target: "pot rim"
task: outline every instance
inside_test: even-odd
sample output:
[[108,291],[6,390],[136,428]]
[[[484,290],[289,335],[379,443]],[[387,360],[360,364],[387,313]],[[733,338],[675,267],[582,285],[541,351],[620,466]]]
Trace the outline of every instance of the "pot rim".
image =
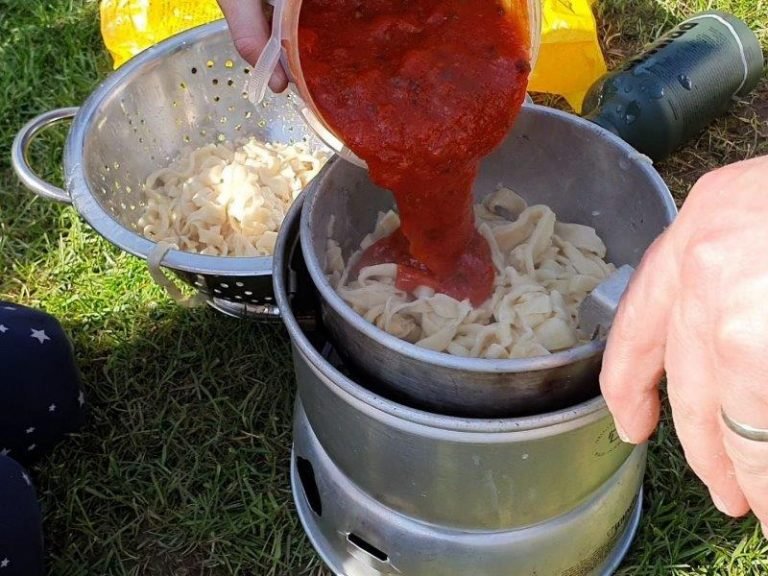
[[364,387],[337,370],[310,341],[294,315],[288,295],[288,283],[286,279],[291,243],[299,235],[304,206],[309,193],[309,188],[297,198],[287,214],[276,244],[274,260],[273,283],[276,302],[281,312],[281,318],[287,329],[294,349],[343,401],[356,404],[359,410],[374,414],[379,419],[386,418],[413,425],[465,434],[489,434],[514,433],[544,431],[549,434],[553,425],[568,429],[604,418],[608,414],[607,405],[601,394],[579,404],[555,411],[542,414],[515,417],[481,418],[446,415],[411,407],[386,398]]
[[[301,245],[306,264],[313,281],[320,292],[323,302],[330,307],[359,334],[405,357],[430,366],[483,373],[537,372],[565,366],[603,353],[606,343],[605,339],[593,341],[545,356],[528,358],[506,359],[467,358],[421,348],[390,334],[368,322],[348,305],[331,286],[314,253],[314,249],[310,244],[312,233],[310,226],[310,216],[318,199],[318,191],[335,164],[328,163],[306,191],[306,209],[302,210],[300,227]],[[628,144],[603,128],[579,117],[555,109],[533,104],[526,104],[523,108],[536,115],[554,116],[571,123],[581,124],[586,130],[593,131],[622,149],[630,157],[637,157],[638,153]],[[646,162],[638,162],[637,166],[665,193],[663,199],[668,219],[672,222],[677,211],[672,197],[666,185],[652,165]]]

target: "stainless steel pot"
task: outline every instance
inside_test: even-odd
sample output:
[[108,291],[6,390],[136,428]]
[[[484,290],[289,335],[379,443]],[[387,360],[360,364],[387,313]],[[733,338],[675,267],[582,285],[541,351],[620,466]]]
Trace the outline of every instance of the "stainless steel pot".
[[[333,162],[308,187],[301,223],[301,245],[312,280],[320,292],[324,322],[347,360],[411,405],[448,414],[494,417],[537,413],[574,404],[596,395],[604,341],[596,341],[547,356],[515,360],[469,359],[423,349],[390,335],[368,323],[338,296],[327,281],[324,269],[329,223],[334,218],[333,236],[347,259],[365,235],[372,231],[378,211],[393,208],[392,194],[372,184],[365,170],[344,162]],[[508,185],[530,202],[548,204],[562,221],[590,224],[608,245],[608,258],[617,265],[637,265],[644,251],[675,217],[676,209],[671,194],[649,160],[607,131],[573,115],[540,106],[526,104],[506,141],[482,163],[474,191],[478,200],[501,183]]]
[[[12,148],[12,164],[22,183],[33,192],[50,200],[72,204],[92,228],[120,249],[147,260],[156,244],[143,236],[137,226],[145,205],[144,187],[147,176],[175,159],[182,149],[253,136],[263,141],[287,143],[305,140],[315,149],[329,150],[302,120],[298,96],[292,92],[276,95],[269,92],[257,107],[248,98],[254,75],[250,67],[236,52],[225,21],[221,20],[178,34],[139,54],[110,75],[80,107],[49,111],[31,120],[19,131]],[[202,294],[217,309],[236,316],[268,318],[278,315],[272,293],[272,257],[222,257],[172,250],[166,254],[161,264]],[[64,150],[65,191],[56,187],[38,177],[27,161],[27,150],[34,137],[48,125],[68,119],[73,121]]]
[[622,444],[601,396],[565,409],[522,418],[483,420],[435,414],[400,404],[372,391],[376,384],[341,361],[320,325],[301,321],[320,303],[297,244],[301,198],[287,216],[276,247],[274,279],[277,302],[291,338],[298,393],[295,415],[292,478],[295,502],[305,530],[323,559],[339,576],[513,576],[583,576],[612,573],[626,551],[639,521],[642,479],[646,458],[646,447]]

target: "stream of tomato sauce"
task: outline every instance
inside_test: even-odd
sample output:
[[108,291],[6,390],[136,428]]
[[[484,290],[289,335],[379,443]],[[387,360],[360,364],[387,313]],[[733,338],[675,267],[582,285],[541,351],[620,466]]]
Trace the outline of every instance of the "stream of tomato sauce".
[[409,291],[422,284],[478,306],[492,293],[495,273],[488,244],[474,227],[472,187],[481,159],[494,149],[509,131],[523,103],[530,68],[528,34],[526,22],[505,12],[496,0],[303,0],[299,30],[299,45],[301,65],[311,97],[323,118],[355,154],[366,161],[373,182],[394,192],[402,227],[365,251],[357,267],[386,262],[398,264],[397,287]]

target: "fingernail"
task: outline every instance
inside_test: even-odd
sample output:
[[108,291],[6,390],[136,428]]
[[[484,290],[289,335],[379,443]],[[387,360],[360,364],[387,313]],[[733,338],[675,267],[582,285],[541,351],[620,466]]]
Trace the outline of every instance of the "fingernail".
[[618,421],[614,421],[616,430],[621,440],[626,443],[630,443],[630,440],[628,436],[624,430],[621,426]]
[[729,511],[723,500],[717,495],[711,492],[711,498],[716,508],[723,513],[727,515],[731,515]]

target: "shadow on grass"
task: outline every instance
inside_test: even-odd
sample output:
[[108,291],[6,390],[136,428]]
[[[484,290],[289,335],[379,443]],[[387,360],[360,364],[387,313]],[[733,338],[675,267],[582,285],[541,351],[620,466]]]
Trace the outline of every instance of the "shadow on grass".
[[44,508],[51,574],[248,574],[255,575],[316,574],[318,562],[305,539],[292,505],[288,475],[294,386],[287,335],[280,324],[261,324],[227,318],[207,309],[189,311],[170,305],[136,312],[129,337],[93,339],[89,325],[62,320],[75,342],[90,412],[84,428],[34,469]]
[[[317,564],[293,514],[288,478],[292,403],[295,388],[283,326],[260,326],[225,318],[207,310],[185,311],[170,303],[148,306],[152,302],[165,302],[142,265],[96,236],[73,209],[36,198],[20,185],[10,166],[9,150],[15,133],[33,116],[58,107],[80,105],[111,69],[99,34],[98,3],[62,0],[38,3],[15,0],[0,0],[0,51],[4,54],[0,81],[0,297],[46,310],[60,317],[75,341],[91,414],[81,432],[60,445],[33,470],[45,512],[51,574],[244,574],[263,575],[310,574]],[[32,146],[32,164],[45,179],[61,187],[61,153],[68,128],[65,124],[46,131]]]

